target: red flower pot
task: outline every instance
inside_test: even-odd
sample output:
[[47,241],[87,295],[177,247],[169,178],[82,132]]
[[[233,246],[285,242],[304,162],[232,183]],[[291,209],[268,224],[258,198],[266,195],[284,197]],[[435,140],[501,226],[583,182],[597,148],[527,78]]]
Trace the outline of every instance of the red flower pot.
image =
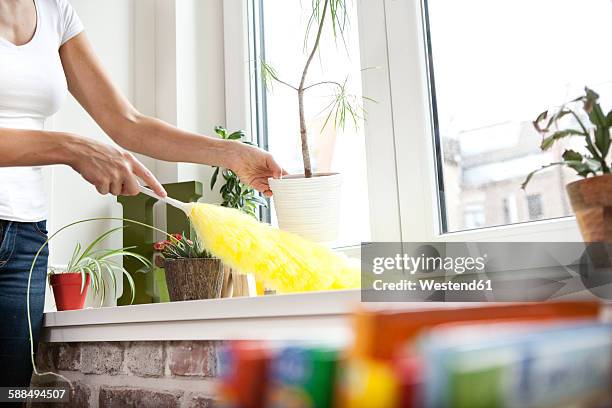
[[60,274],[54,274],[50,276],[50,284],[53,290],[56,305],[58,311],[71,310],[77,310],[83,308],[88,288],[90,284],[90,275],[86,275],[85,283],[82,293],[81,290],[82,278],[80,273],[62,273]]

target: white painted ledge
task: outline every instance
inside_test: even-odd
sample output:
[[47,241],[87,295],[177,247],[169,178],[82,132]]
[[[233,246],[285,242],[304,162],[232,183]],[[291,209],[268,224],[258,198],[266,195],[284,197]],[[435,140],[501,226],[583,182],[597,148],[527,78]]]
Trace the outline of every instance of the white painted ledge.
[[[348,290],[241,298],[233,298],[152,304],[46,313],[44,317],[42,340],[48,342],[132,341],[205,340],[259,340],[282,341],[294,340],[303,341],[313,340],[346,342],[352,340],[351,315],[360,305],[360,290]],[[452,303],[411,302],[407,303],[368,303],[367,309],[418,309],[447,307],[456,308],[478,305],[478,303]],[[606,321],[612,321],[612,301],[603,310]]]
[[44,317],[42,340],[49,342],[127,341],[192,340],[234,340],[241,339],[264,340],[330,340],[347,341],[350,336],[350,315],[360,303],[360,290],[322,292],[255,297],[251,298],[235,298],[152,304],[46,313]]

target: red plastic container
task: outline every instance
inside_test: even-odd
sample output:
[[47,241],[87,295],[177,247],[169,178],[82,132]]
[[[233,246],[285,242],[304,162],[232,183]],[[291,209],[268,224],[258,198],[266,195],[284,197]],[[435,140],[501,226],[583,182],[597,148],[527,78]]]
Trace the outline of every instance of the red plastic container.
[[53,290],[56,305],[58,311],[73,310],[78,310],[83,308],[89,285],[90,285],[90,276],[85,274],[85,283],[82,293],[81,290],[82,278],[80,273],[63,273],[61,274],[54,274],[50,276],[50,284]]

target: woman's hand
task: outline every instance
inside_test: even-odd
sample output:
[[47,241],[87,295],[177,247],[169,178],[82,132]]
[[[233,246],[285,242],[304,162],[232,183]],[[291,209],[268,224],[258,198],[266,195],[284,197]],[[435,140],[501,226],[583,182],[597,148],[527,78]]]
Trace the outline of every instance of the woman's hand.
[[279,178],[283,175],[287,174],[274,159],[271,154],[261,149],[235,141],[229,141],[226,143],[231,143],[229,150],[230,154],[230,159],[228,167],[235,173],[236,173],[242,182],[247,184],[269,197],[273,195],[268,182],[268,178]]
[[87,181],[95,186],[98,192],[103,195],[110,193],[115,196],[124,195],[137,195],[139,191],[138,177],[156,193],[164,198],[167,194],[163,187],[151,172],[130,153],[113,146],[82,138],[75,137],[69,145],[72,159],[67,163]]

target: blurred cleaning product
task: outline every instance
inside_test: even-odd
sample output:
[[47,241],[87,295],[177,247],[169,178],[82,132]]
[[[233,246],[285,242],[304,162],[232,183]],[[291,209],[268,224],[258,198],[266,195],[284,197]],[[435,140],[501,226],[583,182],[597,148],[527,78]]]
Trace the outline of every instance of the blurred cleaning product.
[[140,185],[140,191],[144,194],[154,197],[185,212],[189,217],[199,237],[206,249],[234,270],[245,273],[253,273],[258,281],[280,293],[360,288],[360,264],[358,260],[352,261],[322,245],[311,242],[303,238],[259,222],[248,215],[235,209],[201,203],[186,203],[167,197],[159,197],[150,189]]
[[360,288],[360,266],[358,261],[352,262],[347,258],[333,252],[324,246],[306,240],[298,236],[272,227],[262,223],[239,211],[214,205],[198,203],[191,207],[190,218],[203,244],[211,253],[233,269],[244,272],[251,272],[267,287],[275,289],[280,293]]
[[[293,345],[268,350],[264,358],[267,366],[253,374],[252,361],[262,361],[262,350],[256,349],[249,360],[244,354],[234,354],[222,363],[225,372],[239,373],[252,372],[237,387],[237,375],[221,377],[221,390],[233,387],[235,394],[258,395],[258,405],[245,403],[224,406],[274,408],[283,407],[394,408],[473,408],[506,407],[612,406],[612,325],[597,321],[598,304],[585,302],[565,302],[561,303],[493,306],[480,308],[490,319],[461,321],[461,311],[472,317],[478,316],[468,308],[442,309],[444,316],[458,318],[450,323],[439,316],[428,326],[422,323],[428,317],[436,316],[434,310],[401,312],[403,318],[418,321],[421,329],[408,331],[412,334],[394,349],[378,353],[389,358],[358,354],[354,351],[341,352],[331,346]],[[391,344],[384,339],[391,333],[380,331],[371,333],[374,342],[384,348]],[[391,311],[370,312],[384,319]],[[532,308],[537,319],[529,318],[525,307]],[[242,346],[243,353],[250,353]]]
[[341,352],[337,347],[331,346],[296,346],[284,348],[274,359],[271,376],[272,380],[267,407],[275,408],[298,407],[305,408],[331,408],[335,407],[336,389],[335,379],[341,356]]
[[365,310],[359,311],[355,317],[356,337],[353,352],[356,356],[380,359],[392,359],[403,345],[414,340],[424,330],[437,325],[455,322],[473,322],[497,319],[502,320],[519,319],[525,321],[533,320],[541,321],[564,318],[594,318],[599,314],[600,305],[596,302],[581,302],[552,302],[542,303],[502,304],[464,307],[447,307],[432,309],[415,309],[400,311],[395,310],[382,312]]
[[400,381],[393,367],[385,362],[370,360],[349,358],[342,370],[341,378],[337,382],[339,386],[338,407],[349,408],[368,408],[372,407],[383,408],[395,408],[400,406]]
[[[515,334],[505,329],[503,324],[473,326],[469,328],[475,336],[456,341],[457,336],[461,336],[462,327],[440,330],[434,329],[423,341],[422,358],[428,362],[428,379],[426,389],[425,407],[441,407],[553,407],[609,391],[612,366],[612,326],[594,322],[569,322],[541,327],[530,325],[526,332],[517,326]],[[498,334],[496,326],[500,327],[503,334]]]
[[[474,324],[494,320],[540,322],[572,318],[594,319],[599,314],[600,306],[597,302],[551,302],[547,303],[510,304],[461,307],[450,306],[433,309],[387,310],[379,311],[362,309],[355,314],[355,337],[353,346],[350,352],[350,359],[344,371],[345,375],[351,381],[341,381],[340,395],[345,408],[365,408],[364,401],[375,399],[385,403],[381,407],[392,407],[389,397],[392,396],[401,402],[401,407],[420,406],[411,404],[416,394],[420,393],[419,384],[424,373],[415,366],[411,367],[414,377],[407,375],[406,367],[402,368],[403,361],[414,359],[413,349],[416,341],[425,331],[439,325],[462,322]],[[381,387],[386,387],[385,398],[381,398]],[[356,380],[361,386],[354,386]],[[405,394],[408,401],[400,395]]]
[[239,341],[230,344],[219,352],[219,371],[220,383],[218,390],[219,405],[223,408],[260,408],[264,407],[268,398],[269,380],[269,374],[272,352],[260,342]]

